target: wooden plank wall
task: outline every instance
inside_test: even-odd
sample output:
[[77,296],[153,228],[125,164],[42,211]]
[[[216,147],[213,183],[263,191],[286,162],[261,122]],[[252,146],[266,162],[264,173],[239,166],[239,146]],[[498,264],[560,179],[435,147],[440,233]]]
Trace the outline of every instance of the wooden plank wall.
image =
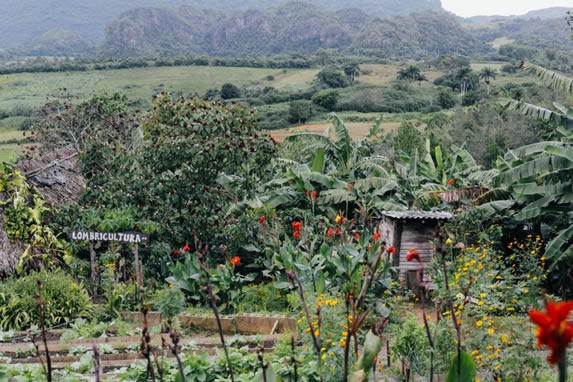
[[424,222],[415,220],[408,220],[403,222],[400,244],[399,268],[400,270],[399,277],[401,281],[404,281],[406,277],[406,273],[410,270],[418,271],[419,267],[418,262],[408,262],[406,259],[406,255],[411,248],[416,248],[420,254],[422,262],[426,265],[431,264],[432,258],[434,251],[434,246],[431,241],[434,239],[435,225],[435,221],[428,221]]

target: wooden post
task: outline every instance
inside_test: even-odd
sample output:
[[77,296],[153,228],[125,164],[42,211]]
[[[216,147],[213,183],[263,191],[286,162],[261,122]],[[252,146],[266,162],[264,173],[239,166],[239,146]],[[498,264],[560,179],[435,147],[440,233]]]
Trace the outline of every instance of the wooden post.
[[98,298],[98,281],[99,279],[98,274],[98,270],[96,258],[96,254],[93,243],[90,243],[89,246],[90,255],[91,273],[92,290],[93,296],[94,301],[97,302]]
[[138,243],[134,243],[134,247],[135,267],[136,277],[138,289],[142,289],[143,285],[140,260],[139,261],[138,247]]

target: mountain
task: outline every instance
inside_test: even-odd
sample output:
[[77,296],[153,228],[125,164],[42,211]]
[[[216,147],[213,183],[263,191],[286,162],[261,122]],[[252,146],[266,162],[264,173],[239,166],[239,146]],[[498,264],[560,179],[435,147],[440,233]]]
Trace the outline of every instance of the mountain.
[[423,13],[380,19],[358,9],[328,10],[306,2],[291,2],[275,8],[238,11],[227,16],[217,11],[207,10],[186,6],[175,8],[145,8],[128,11],[108,25],[103,50],[109,54],[118,55],[200,54],[223,55],[266,55],[284,53],[311,53],[320,48],[333,48],[349,52],[376,52],[380,54],[402,54],[413,55],[419,53],[445,54],[452,53],[470,54],[487,50],[487,46],[474,38],[459,24],[454,16],[448,13],[427,11]]
[[534,10],[522,15],[502,16],[498,15],[484,16],[475,16],[463,19],[466,22],[477,24],[481,24],[490,23],[495,21],[499,21],[521,19],[548,19],[565,18],[566,12],[573,9],[573,8],[561,7],[552,7],[536,10]]
[[[39,39],[46,33],[53,30],[66,30],[75,34],[81,39],[89,43],[100,43],[104,37],[105,25],[117,18],[124,12],[137,8],[150,7],[179,6],[183,5],[222,11],[228,13],[250,9],[262,10],[284,4],[286,0],[214,0],[208,1],[198,0],[20,0],[0,0],[0,48],[10,48]],[[372,15],[385,16],[404,15],[414,11],[441,10],[441,0],[307,0],[308,3],[334,10],[345,8],[359,8]]]
[[[441,0],[304,0],[306,3],[328,9],[335,10],[339,10],[353,8],[359,9],[373,16],[384,17],[402,15],[426,11],[442,11]],[[189,4],[197,7],[230,11],[273,8],[285,3],[285,0],[211,0],[208,5],[202,0],[190,0]]]
[[564,17],[544,19],[535,18],[527,19],[513,18],[501,20],[497,20],[489,23],[472,25],[472,35],[483,41],[492,42],[497,39],[501,39],[541,49],[553,48],[564,49],[570,53],[573,52],[573,41],[570,37],[571,31]]
[[105,25],[125,11],[140,6],[160,6],[177,4],[176,0],[28,0],[0,0],[0,48],[10,48],[39,39],[46,33],[52,30],[67,30],[77,35],[82,39],[89,42],[101,42],[104,37]]

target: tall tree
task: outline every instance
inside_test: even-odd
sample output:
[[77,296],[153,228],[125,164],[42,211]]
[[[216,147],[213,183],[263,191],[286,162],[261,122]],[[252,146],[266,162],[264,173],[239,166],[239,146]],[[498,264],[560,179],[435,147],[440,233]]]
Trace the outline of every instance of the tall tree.
[[352,86],[355,82],[356,78],[359,77],[360,73],[360,67],[358,63],[351,63],[353,64],[346,65],[344,68],[344,72],[348,77]]
[[415,82],[427,81],[427,78],[422,74],[420,69],[415,65],[408,65],[408,66],[399,70],[397,76],[397,80],[404,80],[410,83]]
[[496,79],[497,72],[496,70],[489,67],[483,67],[479,74],[480,79],[482,79],[486,84],[488,97],[490,93],[490,84],[492,79]]

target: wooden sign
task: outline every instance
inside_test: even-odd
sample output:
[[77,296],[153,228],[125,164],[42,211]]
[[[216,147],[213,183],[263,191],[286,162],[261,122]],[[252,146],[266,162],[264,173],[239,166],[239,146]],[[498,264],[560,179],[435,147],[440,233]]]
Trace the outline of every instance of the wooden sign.
[[113,241],[127,243],[131,243],[135,244],[148,242],[149,238],[148,235],[138,232],[113,232],[81,231],[71,231],[68,233],[68,237],[73,240],[86,241],[102,241],[109,242]]

